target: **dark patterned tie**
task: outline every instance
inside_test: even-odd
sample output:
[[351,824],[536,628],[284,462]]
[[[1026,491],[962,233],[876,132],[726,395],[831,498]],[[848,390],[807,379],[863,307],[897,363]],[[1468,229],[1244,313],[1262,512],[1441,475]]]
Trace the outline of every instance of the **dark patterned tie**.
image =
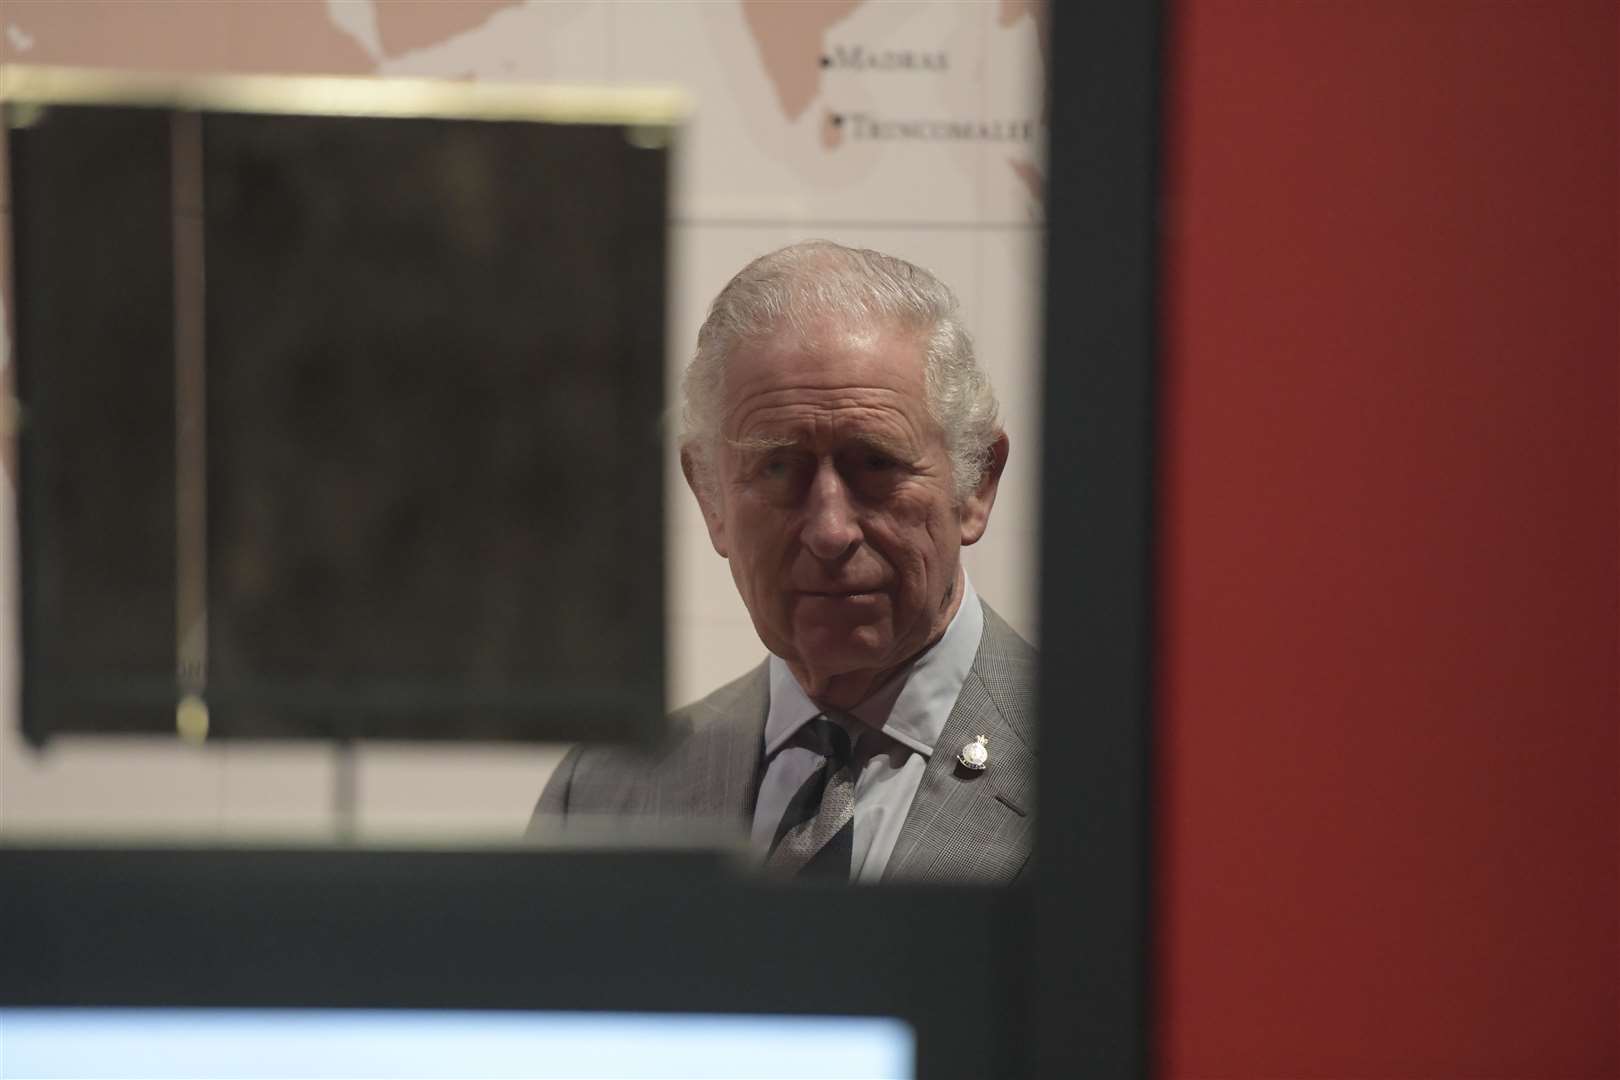
[[846,729],[824,714],[804,725],[792,743],[821,755],[823,761],[794,794],[777,829],[766,862],[767,868],[783,874],[848,881],[850,876],[853,851],[854,797],[858,768],[853,758],[853,743]]

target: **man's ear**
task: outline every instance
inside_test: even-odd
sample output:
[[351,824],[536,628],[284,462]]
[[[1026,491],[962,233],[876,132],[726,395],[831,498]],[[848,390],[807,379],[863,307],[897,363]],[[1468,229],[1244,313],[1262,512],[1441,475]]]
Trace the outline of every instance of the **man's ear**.
[[962,546],[975,544],[984,534],[994,502],[1000,478],[1005,467],[1010,447],[1009,440],[1005,432],[1000,432],[989,448],[989,461],[983,478],[978,487],[962,504],[959,515]]
[[[726,538],[723,512],[712,488],[704,483],[703,469],[697,458],[695,449],[688,445],[681,448],[680,457],[683,475],[699,505],[714,548],[721,557],[729,559],[729,550]],[[713,468],[715,463],[710,462],[708,467]]]

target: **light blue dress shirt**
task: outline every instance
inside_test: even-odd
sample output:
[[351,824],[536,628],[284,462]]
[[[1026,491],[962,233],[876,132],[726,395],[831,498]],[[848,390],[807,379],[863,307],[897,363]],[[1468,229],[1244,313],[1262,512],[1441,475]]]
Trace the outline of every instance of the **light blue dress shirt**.
[[[960,693],[980,645],[984,623],[982,606],[964,571],[962,603],[940,640],[848,713],[859,722],[852,734],[855,757],[862,765],[855,792],[852,881],[873,882],[881,878],[940,735]],[[755,806],[751,837],[760,851],[767,850],[793,794],[816,769],[821,759],[810,749],[787,745],[801,726],[822,713],[791,673],[785,661],[774,655],[769,658],[770,702],[764,737],[767,766]],[[959,748],[947,747],[942,751],[955,754]]]

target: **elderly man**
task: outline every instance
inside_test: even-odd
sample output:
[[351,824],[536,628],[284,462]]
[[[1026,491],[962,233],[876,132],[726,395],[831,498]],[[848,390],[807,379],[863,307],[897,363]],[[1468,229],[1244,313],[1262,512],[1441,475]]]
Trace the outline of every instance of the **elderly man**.
[[787,247],[748,264],[715,299],[684,380],[686,428],[680,460],[717,553],[725,559],[769,658],[752,672],[671,716],[671,740],[654,752],[580,748],[570,753],[549,782],[536,809],[536,823],[601,814],[733,820],[748,827],[769,868],[779,873],[862,881],[893,879],[996,883],[1013,879],[1027,862],[1032,828],[1035,652],[977,597],[960,564],[960,549],[984,535],[1008,452],[993,393],[958,319],[955,296],[928,272],[892,256],[818,241]]

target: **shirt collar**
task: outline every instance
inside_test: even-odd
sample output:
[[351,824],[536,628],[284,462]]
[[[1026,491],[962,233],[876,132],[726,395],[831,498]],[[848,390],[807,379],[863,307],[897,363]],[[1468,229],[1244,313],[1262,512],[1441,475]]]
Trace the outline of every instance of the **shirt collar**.
[[[877,729],[923,755],[930,756],[964,684],[981,641],[984,622],[982,607],[964,570],[962,601],[941,639],[886,682],[850,712],[866,726]],[[775,754],[803,725],[823,712],[809,697],[780,657],[769,657],[770,704],[765,731],[765,755]]]

